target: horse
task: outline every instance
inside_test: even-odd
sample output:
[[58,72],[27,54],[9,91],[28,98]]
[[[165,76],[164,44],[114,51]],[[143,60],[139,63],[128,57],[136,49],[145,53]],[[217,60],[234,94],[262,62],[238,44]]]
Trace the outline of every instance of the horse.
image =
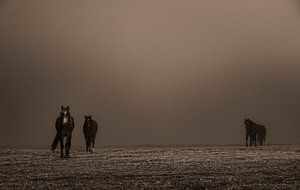
[[[96,121],[92,119],[92,117],[90,114],[89,116],[85,116],[85,121],[83,127],[83,131],[86,143],[86,152],[93,152],[94,148],[96,135],[98,130],[98,126]],[[91,148],[92,145],[92,150]]]
[[[72,117],[70,113],[69,106],[66,107],[62,106],[61,105],[61,109],[60,116],[56,119],[55,126],[57,132],[52,144],[51,149],[54,152],[58,144],[58,142],[60,142],[61,154],[61,158],[65,157],[64,156],[64,147],[65,149],[65,155],[68,159],[71,145],[72,132],[75,126],[74,122],[74,118]],[[66,142],[64,145],[64,139],[66,136]]]
[[257,127],[254,122],[253,122],[249,119],[245,119],[244,122],[246,129],[246,147],[248,147],[248,139],[250,136],[250,147],[254,144],[256,148],[257,143],[256,145],[256,143],[258,131],[257,133]]
[[267,134],[266,127],[263,125],[257,124],[258,137],[257,140],[260,146],[262,146],[265,141],[266,137],[266,132]]

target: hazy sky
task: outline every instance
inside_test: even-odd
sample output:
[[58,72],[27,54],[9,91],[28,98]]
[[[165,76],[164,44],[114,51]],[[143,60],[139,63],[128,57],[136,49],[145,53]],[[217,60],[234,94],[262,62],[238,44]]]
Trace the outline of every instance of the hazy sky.
[[84,120],[83,114],[92,114],[101,127],[97,139],[97,145],[162,144],[244,144],[245,132],[243,121],[246,116],[267,126],[267,143],[300,143],[300,5],[299,1],[250,0],[246,1],[236,0],[168,0],[94,1],[90,0],[54,1],[26,0],[28,1],[2,0],[0,4],[0,85],[1,89],[0,108],[0,145],[50,145],[55,133],[54,122],[59,113],[61,104],[69,105],[76,122],[73,140],[74,145],[83,145],[82,127]]

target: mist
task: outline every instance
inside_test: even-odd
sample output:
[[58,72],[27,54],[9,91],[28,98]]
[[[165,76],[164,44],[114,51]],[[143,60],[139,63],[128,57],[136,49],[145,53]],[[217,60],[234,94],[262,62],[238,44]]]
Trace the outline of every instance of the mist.
[[1,89],[0,108],[0,145],[5,146],[41,145],[45,146],[50,145],[55,133],[54,123],[59,114],[61,105],[69,105],[72,115],[75,119],[75,127],[72,144],[80,146],[84,144],[82,129],[85,114],[91,114],[100,126],[96,141],[97,145],[175,144],[244,144],[245,134],[244,118],[250,118],[265,125],[268,131],[267,142],[280,144],[299,143],[300,103],[300,24],[299,3],[295,1],[273,1],[269,0],[242,1],[236,0],[222,1],[181,1],[177,0],[153,1],[134,0],[130,1],[46,1],[30,0],[26,1],[2,0],[0,6],[0,85]]

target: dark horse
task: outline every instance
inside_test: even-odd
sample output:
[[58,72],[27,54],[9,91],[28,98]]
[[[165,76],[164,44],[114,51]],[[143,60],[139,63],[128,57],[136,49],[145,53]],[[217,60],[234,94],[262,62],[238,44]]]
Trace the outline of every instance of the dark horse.
[[244,123],[246,127],[246,146],[248,146],[248,137],[250,137],[250,146],[252,146],[254,144],[256,146],[258,142],[261,147],[265,141],[266,135],[266,129],[264,125],[261,125],[256,123],[249,119],[245,119]]
[[[62,106],[61,107],[61,111],[60,115],[56,120],[55,126],[57,132],[52,144],[51,149],[53,151],[55,150],[58,144],[59,141],[60,143],[61,153],[61,157],[64,157],[64,147],[65,149],[65,153],[66,157],[69,157],[69,153],[71,145],[71,142],[72,132],[74,128],[74,118],[70,115],[69,106],[66,107]],[[64,137],[66,137],[66,142],[64,146],[64,143]]]
[[[93,121],[91,115],[88,116],[85,116],[85,120],[83,128],[83,131],[86,143],[86,151],[88,152],[92,152],[94,148],[96,135],[98,128],[97,122],[94,119]],[[92,145],[92,150],[91,148]]]
[[250,147],[254,144],[256,148],[257,129],[256,125],[254,125],[254,123],[249,119],[245,119],[244,122],[246,129],[246,147],[248,147],[248,139],[250,136]]

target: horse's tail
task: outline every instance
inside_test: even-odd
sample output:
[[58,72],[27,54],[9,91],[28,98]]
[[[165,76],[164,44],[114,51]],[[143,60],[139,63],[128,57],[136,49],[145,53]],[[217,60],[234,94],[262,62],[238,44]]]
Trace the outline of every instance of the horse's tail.
[[54,151],[55,150],[57,146],[59,141],[59,136],[57,132],[56,135],[51,146],[51,150]]

